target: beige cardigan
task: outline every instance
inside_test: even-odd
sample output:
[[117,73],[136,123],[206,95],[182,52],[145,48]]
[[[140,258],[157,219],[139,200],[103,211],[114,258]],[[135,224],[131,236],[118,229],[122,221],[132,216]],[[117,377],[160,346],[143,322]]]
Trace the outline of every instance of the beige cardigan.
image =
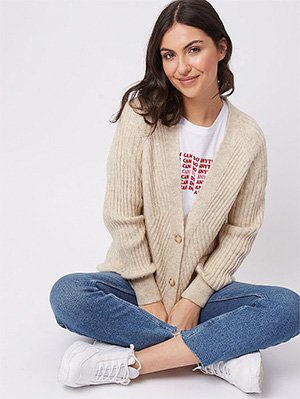
[[98,271],[116,271],[129,281],[134,288],[138,305],[148,304],[156,301],[162,300],[168,312],[182,296],[203,307],[212,294],[234,280],[233,274],[249,252],[263,220],[267,177],[267,154],[265,137],[255,120],[235,107],[228,99],[224,98],[229,107],[229,111],[225,134],[212,165],[189,213],[185,223],[182,208],[179,151],[179,125],[168,128],[159,123],[154,133],[150,135],[151,127],[145,123],[143,117],[134,112],[128,102],[125,106],[117,127],[107,159],[107,179],[103,213],[104,222],[113,239],[104,262],[97,265]]

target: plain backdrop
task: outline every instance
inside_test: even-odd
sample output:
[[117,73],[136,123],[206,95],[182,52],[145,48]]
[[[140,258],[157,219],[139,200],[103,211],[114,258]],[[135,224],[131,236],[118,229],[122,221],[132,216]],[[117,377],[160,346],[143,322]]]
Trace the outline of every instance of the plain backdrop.
[[[103,223],[102,210],[106,179],[106,160],[116,125],[109,122],[119,107],[121,96],[130,85],[144,77],[146,43],[157,17],[168,1],[158,0],[93,1],[89,0],[43,1],[7,1],[0,1],[0,61],[1,73],[0,106],[1,152],[0,156],[1,192],[0,247],[1,275],[0,283],[1,325],[0,395],[4,399],[61,398],[73,397],[146,398],[161,397],[172,394],[173,399],[186,396],[187,388],[191,397],[217,398],[222,397],[241,398],[247,395],[218,378],[191,373],[191,366],[142,376],[127,387],[113,385],[75,389],[60,386],[55,378],[63,352],[78,336],[57,327],[47,298],[52,285],[62,275],[77,271],[95,271],[96,264],[103,261],[111,239]],[[300,231],[299,191],[299,81],[299,0],[211,0],[233,41],[232,69],[235,75],[236,92],[229,98],[236,106],[255,118],[264,131],[268,149],[268,180],[264,223],[249,254],[236,274],[237,280],[259,284],[280,285],[300,292],[299,263]],[[297,376],[299,372],[299,336],[289,342],[263,351],[265,378],[264,398],[296,398],[300,392]]]

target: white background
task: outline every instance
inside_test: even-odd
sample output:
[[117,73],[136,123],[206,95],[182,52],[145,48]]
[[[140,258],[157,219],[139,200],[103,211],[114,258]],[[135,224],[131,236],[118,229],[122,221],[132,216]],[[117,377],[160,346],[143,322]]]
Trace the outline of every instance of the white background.
[[[1,287],[1,374],[0,393],[3,399],[27,398],[108,397],[154,398],[172,394],[173,399],[185,397],[188,389],[189,395],[210,398],[225,397],[240,398],[245,396],[239,390],[217,378],[193,373],[189,367],[142,376],[127,387],[112,385],[75,390],[60,386],[56,381],[56,372],[64,350],[79,337],[56,326],[47,298],[52,284],[64,274],[77,271],[94,271],[96,264],[103,261],[111,239],[102,221],[102,207],[104,198],[106,158],[116,125],[109,122],[119,106],[121,96],[129,86],[143,77],[146,45],[155,20],[168,1],[161,0],[85,1],[7,1],[0,1],[1,113],[1,152],[0,156],[1,190]],[[268,149],[268,183],[264,223],[249,254],[236,274],[237,280],[260,284],[279,285],[300,291],[299,266],[299,218],[299,69],[299,2],[290,0],[211,0],[232,39],[234,48],[231,66],[235,75],[236,91],[229,99],[238,107],[255,118],[265,133]],[[263,351],[265,370],[265,392],[255,397],[282,398],[295,398],[300,392],[297,376],[299,372],[299,337],[286,343]]]

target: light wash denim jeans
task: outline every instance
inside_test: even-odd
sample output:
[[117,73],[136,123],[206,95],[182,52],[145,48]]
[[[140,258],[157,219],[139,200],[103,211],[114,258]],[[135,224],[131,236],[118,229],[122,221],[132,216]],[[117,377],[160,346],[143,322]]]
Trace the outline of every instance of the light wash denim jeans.
[[188,330],[181,331],[176,327],[157,318],[137,305],[135,293],[129,282],[116,272],[95,272],[93,273],[75,273],[64,276],[57,281],[52,288],[50,296],[50,302],[57,321],[60,326],[78,334],[108,343],[126,347],[133,343],[136,350],[140,350],[172,338],[176,335],[181,334],[183,340],[190,349],[200,360],[200,364],[205,367],[217,361],[226,360],[273,346],[289,340],[299,334],[299,295],[293,291],[283,287],[256,285],[234,281],[212,295],[205,306],[201,311],[198,325]]

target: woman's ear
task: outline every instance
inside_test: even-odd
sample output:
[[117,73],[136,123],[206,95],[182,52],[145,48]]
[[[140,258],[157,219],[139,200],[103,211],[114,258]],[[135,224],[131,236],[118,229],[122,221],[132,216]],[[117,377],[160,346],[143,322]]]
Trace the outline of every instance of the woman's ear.
[[218,46],[218,60],[220,61],[225,58],[227,50],[227,41],[225,37],[224,37],[219,41]]

